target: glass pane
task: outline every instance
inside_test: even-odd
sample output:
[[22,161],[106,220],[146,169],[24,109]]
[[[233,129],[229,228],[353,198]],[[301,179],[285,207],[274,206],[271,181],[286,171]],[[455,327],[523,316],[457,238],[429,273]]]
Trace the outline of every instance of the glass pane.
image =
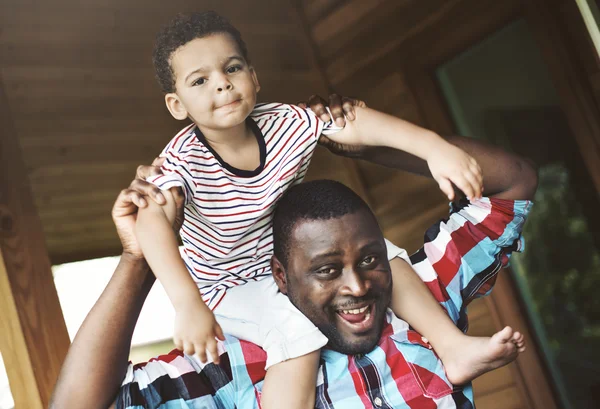
[[566,120],[559,106],[559,100],[539,51],[524,21],[516,21],[440,67],[436,75],[460,134],[488,140],[532,159],[539,165],[539,186],[535,199],[535,205],[525,229],[527,251],[513,257],[512,266],[524,301],[564,406],[575,409],[600,408],[600,299],[595,291],[600,285],[600,227],[598,194],[590,179]]
[[0,409],[14,409],[14,404],[13,397],[11,392],[7,374],[5,366],[1,354],[0,355]]

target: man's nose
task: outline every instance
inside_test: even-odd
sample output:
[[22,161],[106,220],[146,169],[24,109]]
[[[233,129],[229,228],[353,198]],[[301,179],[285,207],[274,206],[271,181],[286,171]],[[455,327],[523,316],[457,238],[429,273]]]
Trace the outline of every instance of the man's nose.
[[343,274],[343,285],[341,291],[342,295],[349,295],[355,297],[360,297],[366,295],[369,289],[370,283],[360,274],[354,270],[349,271],[345,271]]

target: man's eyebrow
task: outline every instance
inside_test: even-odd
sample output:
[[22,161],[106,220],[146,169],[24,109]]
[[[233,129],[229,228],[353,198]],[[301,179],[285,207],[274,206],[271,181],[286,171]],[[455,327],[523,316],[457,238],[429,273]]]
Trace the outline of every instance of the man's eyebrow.
[[386,248],[384,244],[383,246],[380,240],[374,240],[368,243],[367,243],[360,248],[360,253],[364,253],[372,251],[378,251],[382,250]]
[[329,258],[339,256],[343,254],[343,252],[336,250],[332,250],[334,251],[330,251],[318,254],[315,256],[311,258],[311,264],[317,264],[320,262],[328,260]]

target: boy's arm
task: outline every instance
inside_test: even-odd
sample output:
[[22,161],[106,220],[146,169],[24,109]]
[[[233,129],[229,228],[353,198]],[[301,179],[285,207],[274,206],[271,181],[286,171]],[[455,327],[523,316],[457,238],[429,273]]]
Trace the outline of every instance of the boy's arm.
[[468,198],[481,198],[482,183],[481,170],[475,159],[460,149],[446,141],[434,132],[393,116],[364,107],[354,107],[355,119],[347,122],[345,127],[336,133],[327,134],[327,137],[335,142],[351,145],[360,145],[386,147],[404,151],[426,160],[432,176],[450,200],[454,200],[455,194],[452,184],[456,185]]
[[199,291],[180,255],[176,236],[171,226],[175,218],[176,208],[174,198],[170,191],[164,191],[163,195],[167,201],[163,206],[149,200],[148,206],[139,210],[136,226],[136,235],[143,253],[155,276],[159,279],[176,311],[174,335],[174,343],[177,348],[190,355],[197,354],[202,362],[207,362],[207,351],[215,363],[219,362],[216,338],[224,339],[222,331],[211,311],[203,301]]
[[[529,160],[476,139],[458,136],[448,136],[445,140],[460,148],[477,160],[484,176],[485,192],[486,196],[491,196],[507,199],[532,199],[537,187],[537,173],[535,168]],[[427,163],[422,159],[401,150],[385,147],[351,145],[335,142],[322,135],[318,142],[335,154],[347,157],[366,160],[381,165],[425,176],[431,177]],[[344,125],[345,120],[351,121],[355,120],[354,107],[365,107],[364,101],[343,97],[334,94],[329,97],[329,107],[336,123],[340,126]],[[325,108],[327,104],[320,96],[312,96],[308,103],[311,109],[324,121],[329,121],[329,116]]]
[[186,267],[181,257],[178,246],[177,238],[171,226],[174,219],[176,207],[173,196],[166,190],[163,194],[166,201],[165,205],[160,205],[151,200],[145,208],[139,209],[135,232],[143,253],[155,276],[159,279],[176,310],[184,303],[191,299],[195,300],[199,298],[199,292]]

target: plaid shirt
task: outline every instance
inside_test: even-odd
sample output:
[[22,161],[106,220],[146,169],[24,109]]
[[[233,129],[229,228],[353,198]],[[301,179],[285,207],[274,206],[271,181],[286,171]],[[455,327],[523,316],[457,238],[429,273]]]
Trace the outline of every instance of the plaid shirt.
[[[427,341],[388,310],[387,322],[378,345],[369,354],[350,356],[327,349],[322,350],[317,387],[316,408],[459,408],[474,408],[472,389],[470,385],[454,388],[448,381],[442,364]],[[491,290],[499,270],[507,265],[511,251],[522,251],[521,231],[532,202],[483,198],[473,202],[464,201],[457,205],[453,205],[448,219],[435,224],[426,231],[424,247],[411,257],[412,266],[460,329],[467,330],[466,305],[475,298],[488,294]],[[259,346],[227,336],[226,342],[220,344],[221,360],[220,365],[204,364],[176,350],[143,364],[130,365],[117,399],[117,408],[124,409],[159,408],[163,409],[180,408],[258,408],[265,371],[266,354]]]

